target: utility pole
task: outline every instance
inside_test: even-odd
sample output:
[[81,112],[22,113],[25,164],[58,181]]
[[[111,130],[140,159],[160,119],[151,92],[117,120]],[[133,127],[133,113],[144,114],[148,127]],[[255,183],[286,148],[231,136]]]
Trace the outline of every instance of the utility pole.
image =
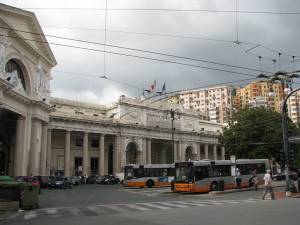
[[289,169],[289,158],[288,139],[288,134],[287,136],[288,129],[287,124],[286,105],[287,101],[290,96],[296,92],[300,90],[300,88],[295,89],[297,90],[292,91],[288,94],[284,100],[282,107],[282,124],[283,140],[283,144],[285,159],[285,167],[286,185],[286,196],[290,196],[291,195],[290,188]]

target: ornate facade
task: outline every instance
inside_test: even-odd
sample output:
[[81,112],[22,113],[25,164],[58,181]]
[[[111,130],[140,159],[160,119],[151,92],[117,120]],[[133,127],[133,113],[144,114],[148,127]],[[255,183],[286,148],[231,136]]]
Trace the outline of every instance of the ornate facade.
[[[165,101],[155,101],[132,99],[121,96],[118,101],[110,105],[103,106],[61,99],[50,98],[50,69],[56,65],[56,61],[43,35],[37,35],[33,33],[43,33],[34,14],[23,10],[0,4],[0,167],[0,171],[10,175],[46,175],[61,173],[65,175],[80,174],[104,174],[121,172],[124,165],[130,163],[171,163],[177,160],[200,159],[223,159],[225,154],[224,149],[218,143],[218,139],[223,127],[219,124],[203,120],[199,113],[181,108]],[[170,120],[171,110],[176,115]]]
[[[78,174],[101,174],[116,173],[120,172],[125,164],[134,163],[171,163],[178,160],[199,159],[224,159],[224,148],[218,145],[218,137],[222,129],[221,125],[207,121],[199,120],[199,113],[178,108],[179,106],[163,101],[155,102],[151,102],[128,98],[121,96],[119,100],[110,106],[100,106],[60,99],[52,99],[51,104],[55,107],[55,111],[50,114],[51,143],[51,172],[63,172],[67,175]],[[172,137],[172,121],[167,118],[172,108],[175,112],[177,119],[173,121],[173,140]]]
[[23,10],[0,4],[0,166],[0,170],[11,175],[46,174],[46,154],[47,135],[49,123],[49,115],[51,111],[50,100],[50,87],[49,82],[51,78],[50,73],[52,67],[57,64],[44,36],[32,34],[43,32],[34,14]]

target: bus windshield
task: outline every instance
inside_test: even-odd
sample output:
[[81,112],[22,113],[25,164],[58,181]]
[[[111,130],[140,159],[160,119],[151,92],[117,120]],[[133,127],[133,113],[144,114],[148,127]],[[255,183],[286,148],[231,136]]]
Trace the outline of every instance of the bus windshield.
[[125,172],[124,177],[126,179],[132,179],[134,176],[134,168],[132,167],[125,167],[125,171],[123,172]]
[[191,181],[192,173],[192,167],[191,167],[187,165],[183,166],[180,166],[176,167],[175,176],[175,181],[178,182],[187,182]]

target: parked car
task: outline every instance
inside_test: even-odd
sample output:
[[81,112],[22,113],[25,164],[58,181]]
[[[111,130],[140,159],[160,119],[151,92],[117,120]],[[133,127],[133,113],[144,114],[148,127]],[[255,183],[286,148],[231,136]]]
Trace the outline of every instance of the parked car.
[[49,183],[49,177],[47,176],[37,176],[41,189],[42,188],[48,187]]
[[88,177],[86,181],[86,184],[95,184],[97,176],[96,175],[92,175]]
[[101,184],[101,183],[104,178],[104,176],[97,176],[95,182],[97,184]]
[[55,188],[73,188],[73,185],[70,178],[68,177],[57,177],[53,179],[52,179],[49,184],[49,187],[50,189]]
[[116,184],[120,183],[120,182],[119,178],[113,175],[108,175],[104,176],[104,177],[100,183],[101,184]]
[[75,176],[71,176],[70,178],[73,185],[78,185],[82,182],[81,181],[80,177]]

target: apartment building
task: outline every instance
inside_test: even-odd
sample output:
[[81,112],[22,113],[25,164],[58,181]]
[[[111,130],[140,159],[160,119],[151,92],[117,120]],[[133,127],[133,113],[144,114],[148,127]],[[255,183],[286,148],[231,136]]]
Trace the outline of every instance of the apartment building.
[[232,115],[232,87],[226,86],[218,86],[209,88],[184,91],[175,96],[173,96],[170,100],[181,105],[186,109],[190,109],[198,111],[206,115],[209,120],[217,123],[226,124]]

